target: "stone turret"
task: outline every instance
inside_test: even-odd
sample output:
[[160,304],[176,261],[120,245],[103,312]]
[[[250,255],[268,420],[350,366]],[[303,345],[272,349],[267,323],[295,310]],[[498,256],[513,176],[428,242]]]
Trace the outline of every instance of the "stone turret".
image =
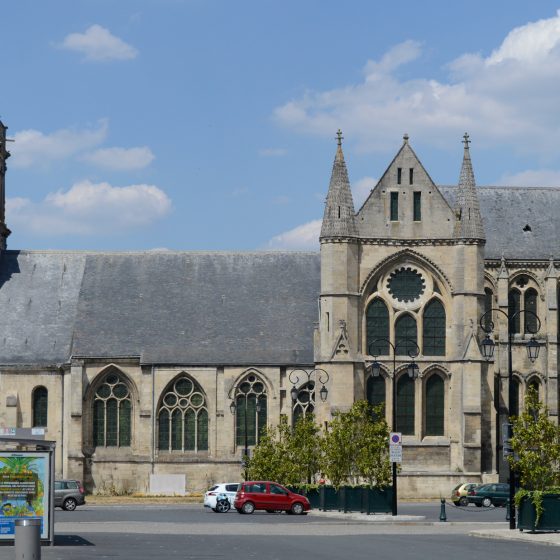
[[0,120],[0,250],[6,250],[6,240],[11,232],[7,227],[5,221],[5,175],[7,167],[6,164],[6,160],[10,157],[10,153],[6,148],[6,132],[7,128]]
[[338,129],[337,136],[338,145],[333,166],[331,178],[328,192],[320,237],[322,238],[351,237],[357,237],[358,233],[355,221],[355,215],[353,201],[348,174],[342,148],[342,132]]
[[469,149],[469,135],[465,133],[463,142],[464,144],[464,153],[457,194],[455,209],[456,219],[454,231],[454,237],[460,239],[473,239],[485,241],[485,234],[481,216],[474,175]]

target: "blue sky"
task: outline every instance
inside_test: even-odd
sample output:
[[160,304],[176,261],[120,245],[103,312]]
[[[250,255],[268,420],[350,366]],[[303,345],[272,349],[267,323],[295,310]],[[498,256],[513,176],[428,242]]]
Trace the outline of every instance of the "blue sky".
[[51,2],[20,0],[2,6],[3,61],[0,82],[0,116],[12,139],[7,180],[7,223],[13,232],[7,242],[11,249],[200,250],[315,249],[335,148],[335,132],[340,127],[345,134],[344,149],[357,208],[382,174],[408,132],[411,144],[437,184],[456,184],[462,156],[461,136],[468,130],[477,184],[560,185],[560,1],[408,1],[390,2],[315,0],[250,1],[186,0],[59,0]]

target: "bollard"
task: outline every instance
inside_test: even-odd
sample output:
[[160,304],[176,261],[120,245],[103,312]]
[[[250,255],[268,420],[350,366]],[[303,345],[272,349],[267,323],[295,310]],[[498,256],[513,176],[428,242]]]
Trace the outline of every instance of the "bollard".
[[40,541],[41,523],[41,519],[15,519],[15,560],[40,560],[41,556],[41,545]]
[[441,498],[441,507],[440,512],[439,521],[444,522],[448,521],[447,520],[445,506],[445,498]]

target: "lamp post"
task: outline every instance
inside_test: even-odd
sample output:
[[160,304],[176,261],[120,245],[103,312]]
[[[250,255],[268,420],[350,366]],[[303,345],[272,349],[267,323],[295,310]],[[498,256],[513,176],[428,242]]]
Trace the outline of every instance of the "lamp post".
[[[525,322],[525,329],[529,334],[534,335],[540,330],[541,322],[538,316],[533,312],[529,310],[518,310],[510,314],[499,308],[492,308],[484,313],[480,318],[479,322],[481,329],[487,334],[482,343],[482,353],[486,360],[490,360],[494,356],[495,344],[490,335],[494,329],[494,324],[492,320],[492,313],[497,312],[506,317],[508,326],[508,421],[512,414],[512,405],[514,398],[513,373],[512,362],[512,345],[515,326],[515,319],[523,314],[533,316],[536,320],[536,326],[535,330],[531,330],[530,323]],[[515,472],[509,462],[509,519],[510,529],[515,529],[516,527],[514,495],[515,497]],[[540,343],[532,336],[526,345],[527,352],[529,360],[533,363],[538,357],[540,347]],[[485,320],[488,316],[489,320]]]
[[[248,477],[247,465],[248,455],[249,457],[248,442],[247,417],[248,415],[247,396],[245,393],[244,406],[244,454],[243,458],[244,474],[244,480],[246,481]],[[237,385],[234,385],[230,391],[229,396],[232,399],[230,405],[230,411],[235,418],[238,406],[235,400],[235,395],[237,391]],[[256,400],[256,413],[258,414],[261,410],[260,400],[257,395]],[[237,433],[236,438],[237,440]]]
[[[292,385],[290,393],[293,404],[297,401],[299,391],[302,386],[305,385],[305,382],[310,383],[312,380],[314,384],[313,390],[318,382],[322,385],[321,386],[319,393],[322,402],[326,402],[328,395],[328,390],[326,386],[329,380],[328,372],[320,368],[318,368],[308,371],[304,369],[295,369],[290,372],[289,376],[289,380]],[[300,384],[300,376],[304,380]]]
[[[408,345],[407,355],[412,359],[407,366],[407,373],[410,378],[414,379],[418,377],[418,365],[414,362],[414,358],[418,356],[420,352],[418,345],[412,339],[403,339],[399,341],[394,345],[387,339],[380,338],[372,341],[368,346],[368,353],[375,358],[370,367],[373,376],[377,377],[381,375],[381,365],[377,360],[378,355],[371,351],[375,348],[374,344],[379,343],[387,344],[391,347],[393,355],[393,370],[392,375],[393,379],[392,390],[392,420],[391,424],[393,433],[397,430],[397,421],[396,406],[397,402],[396,381],[396,352],[398,347],[402,345]],[[392,503],[392,515],[397,516],[397,462],[392,462],[392,484],[393,488]],[[411,348],[412,344],[415,347]]]

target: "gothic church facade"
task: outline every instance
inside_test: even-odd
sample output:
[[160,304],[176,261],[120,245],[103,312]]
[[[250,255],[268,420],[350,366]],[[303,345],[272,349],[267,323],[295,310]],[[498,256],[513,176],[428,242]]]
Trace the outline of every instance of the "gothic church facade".
[[[82,479],[91,492],[150,491],[150,481],[171,474],[185,475],[188,491],[201,491],[213,482],[240,479],[243,448],[255,445],[264,426],[312,412],[323,426],[337,410],[347,410],[357,399],[386,403],[387,420],[392,420],[395,393],[397,430],[403,433],[404,452],[399,495],[438,496],[458,480],[495,480],[505,475],[500,430],[509,410],[518,411],[528,387],[535,386],[555,420],[558,414],[558,327],[560,188],[476,187],[467,136],[458,186],[436,186],[410,146],[408,137],[362,207],[356,213],[339,136],[321,231],[319,253],[90,252],[7,250],[9,231],[5,220],[6,128],[0,124],[0,427],[46,427],[48,439],[57,440],[57,476]],[[514,401],[508,402],[507,321],[504,314],[516,315],[512,346]],[[484,335],[489,328],[497,349],[493,360],[484,360],[480,347]],[[534,364],[526,356],[525,343],[534,336],[542,348]],[[325,401],[319,397],[323,384],[328,391]],[[413,361],[417,375],[407,375]],[[298,399],[291,400],[294,380]]]

